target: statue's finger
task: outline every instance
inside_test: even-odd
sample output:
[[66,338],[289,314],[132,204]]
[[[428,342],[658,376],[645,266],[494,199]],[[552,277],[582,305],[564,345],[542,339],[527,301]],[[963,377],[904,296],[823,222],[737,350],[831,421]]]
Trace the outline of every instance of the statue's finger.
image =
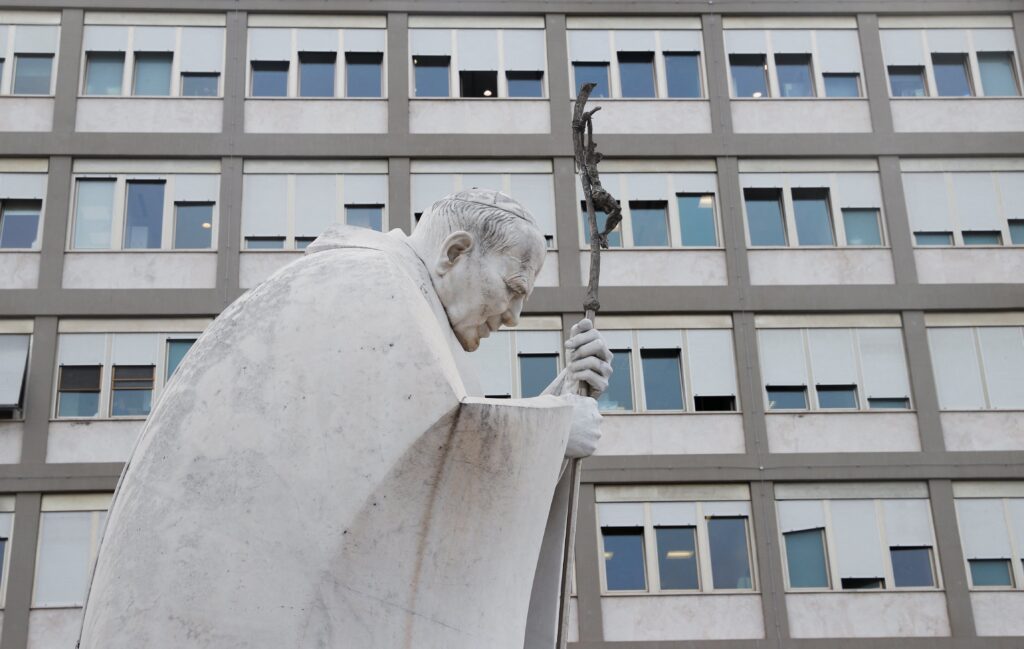
[[596,339],[585,343],[575,349],[572,356],[579,359],[590,356],[595,356],[610,363],[613,356],[602,338],[598,337]]
[[604,392],[608,386],[608,382],[605,378],[590,370],[586,370],[574,374],[574,378],[579,382],[588,384],[598,395]]
[[591,329],[578,334],[577,334],[570,338],[566,343],[566,347],[570,349],[576,349],[590,342],[601,339],[598,330]]
[[589,356],[573,361],[570,365],[570,371],[575,372],[580,372],[586,370],[591,370],[606,378],[610,377],[612,373],[611,365],[605,361],[595,356]]

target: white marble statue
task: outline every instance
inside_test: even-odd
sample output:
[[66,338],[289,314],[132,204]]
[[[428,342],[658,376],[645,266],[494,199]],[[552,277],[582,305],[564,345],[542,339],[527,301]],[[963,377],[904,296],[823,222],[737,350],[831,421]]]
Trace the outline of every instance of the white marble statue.
[[594,399],[574,396],[580,380],[599,394],[608,386],[611,354],[590,321],[579,322],[567,344],[568,367],[542,397],[516,400],[480,398],[466,353],[503,324],[514,326],[544,259],[544,241],[532,218],[511,198],[493,191],[470,190],[437,201],[411,236],[344,227],[332,228],[312,244],[305,255],[226,308],[194,345],[149,417],[115,494],[88,595],[80,644],[82,649],[279,649],[286,648],[423,649],[549,649],[553,646],[566,498],[554,495],[565,458],[590,455],[598,442],[600,417]]

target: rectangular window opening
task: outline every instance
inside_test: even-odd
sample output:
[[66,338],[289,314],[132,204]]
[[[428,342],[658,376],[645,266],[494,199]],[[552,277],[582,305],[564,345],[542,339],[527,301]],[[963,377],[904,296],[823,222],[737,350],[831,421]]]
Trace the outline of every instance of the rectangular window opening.
[[885,578],[875,577],[845,577],[841,579],[841,590],[875,590],[884,589],[885,585]]
[[785,97],[811,97],[815,96],[810,54],[775,54],[775,60],[776,72],[778,80],[780,96]]
[[818,400],[818,406],[822,409],[854,409],[858,408],[857,392],[855,385],[817,385],[816,389]]
[[124,249],[157,249],[161,248],[165,181],[128,181],[127,188],[126,213],[124,231]]
[[633,246],[656,247],[669,247],[669,235],[667,211],[667,203],[663,201],[629,201],[630,215],[633,233]]
[[906,410],[910,409],[910,402],[908,398],[869,398],[867,400],[869,409],[876,410]]
[[962,231],[964,246],[993,246],[1002,244],[1002,236],[1000,231]]
[[195,339],[167,339],[167,352],[166,375],[165,380],[168,380],[175,372],[188,351],[189,351],[196,341]]
[[[589,246],[591,241],[589,222],[585,201],[581,201],[581,210],[582,226],[585,244]],[[611,232],[607,236],[608,244],[610,248],[623,248],[621,230],[621,223]],[[607,214],[597,209],[595,214],[599,231],[603,231],[607,223]]]
[[718,245],[715,218],[714,194],[678,194],[677,198],[680,220],[681,242],[684,247],[714,247]]
[[702,412],[731,412],[736,410],[736,398],[732,395],[694,395],[694,401],[695,411]]
[[15,54],[14,61],[14,76],[12,94],[19,95],[49,95],[50,93],[53,59],[54,54]]
[[860,75],[855,73],[823,73],[823,77],[826,97],[833,98],[856,98],[861,96],[860,81]]
[[460,96],[464,98],[497,98],[498,94],[497,87],[497,71],[471,71],[463,70],[459,72],[460,86]]
[[30,249],[34,247],[38,238],[39,220],[43,202],[36,200],[3,200],[0,204],[0,249]]
[[968,562],[971,575],[971,582],[974,587],[1013,587],[1013,574],[1010,559],[969,559]]
[[284,249],[285,237],[245,237],[246,249],[255,250]]
[[122,94],[122,82],[125,54],[121,52],[87,52],[86,63],[85,94],[111,96]]
[[506,71],[506,77],[508,92],[508,97],[515,98],[543,98],[543,71]]
[[660,585],[661,590],[699,590],[699,581],[696,542],[696,528],[691,526],[681,527],[659,526],[654,529],[658,554]]
[[679,349],[642,349],[640,354],[643,371],[645,400],[646,411],[668,410],[684,410],[681,365],[681,353]]
[[170,94],[173,54],[161,52],[135,52],[135,63],[133,95],[138,96],[169,96]]
[[644,555],[644,533],[642,527],[602,527],[603,555],[605,569],[606,585],[607,591],[645,591],[647,587],[646,582]]
[[673,98],[702,98],[702,89],[699,52],[665,52],[664,55],[668,97]]
[[180,202],[175,204],[174,243],[174,249],[210,249],[212,245],[213,209],[213,203],[192,203]]
[[146,416],[150,412],[154,379],[154,366],[113,365],[111,412],[111,416]]
[[77,188],[73,244],[73,249],[110,249],[115,181],[111,179],[89,178],[77,180]]
[[751,246],[786,246],[787,242],[785,227],[783,218],[781,190],[772,188],[745,188],[744,192]]
[[380,232],[383,230],[383,212],[384,206],[381,204],[349,204],[345,205],[346,219],[346,224],[352,226],[366,228]]
[[336,52],[299,52],[299,97],[335,97],[335,74]]
[[1008,227],[1012,246],[1013,245],[1024,245],[1024,219],[1010,219],[1008,222]]
[[805,386],[767,386],[768,410],[803,410],[807,409],[807,394]]
[[834,246],[835,242],[829,203],[829,190],[824,188],[793,188],[792,192],[793,208],[799,246]]
[[220,75],[217,73],[196,73],[182,72],[181,77],[182,87],[181,92],[182,96],[199,97],[216,97],[219,93],[219,79]]
[[711,560],[713,587],[717,590],[753,590],[753,585],[750,568],[750,556],[745,517],[712,517],[707,519],[709,545]]
[[932,62],[937,94],[941,96],[953,96],[960,97],[973,96],[973,92],[968,71],[967,54],[963,53],[932,53]]
[[551,354],[519,354],[519,362],[521,385],[521,398],[528,398],[538,396],[554,381],[558,374],[558,353]]
[[652,98],[656,97],[654,73],[654,52],[625,52],[619,51],[617,55],[619,64],[621,93],[623,98]]
[[383,52],[345,52],[346,68],[346,96],[352,98],[362,97],[373,98],[379,98],[383,96],[382,89],[382,74]]
[[414,72],[414,97],[446,97],[450,96],[449,81],[449,74],[450,56],[413,56]]
[[595,83],[596,85],[591,92],[590,98],[610,98],[609,70],[609,64],[606,62],[573,62],[573,66],[576,92],[586,83]]
[[251,61],[252,74],[251,79],[251,97],[287,97],[289,61]]
[[613,372],[607,389],[597,401],[601,411],[633,411],[633,406],[631,372],[630,350],[624,349],[622,350],[612,350],[613,354],[612,366]]
[[815,529],[787,532],[783,534],[788,570],[789,584],[792,589],[807,588],[828,588],[830,584],[824,543],[825,529]]
[[890,547],[890,555],[892,563],[894,588],[927,588],[935,586],[934,571],[931,547],[923,546],[919,547]]
[[915,244],[918,246],[953,246],[953,232],[914,232]]
[[59,370],[57,412],[57,417],[93,417],[98,416],[102,366],[80,366],[62,365]]
[[731,73],[733,96],[738,97],[763,98],[768,97],[767,70],[766,57],[762,54],[729,54],[729,60]]
[[870,208],[848,208],[842,210],[843,223],[847,246],[882,246],[879,210]]
[[892,97],[926,97],[925,71],[923,66],[888,66],[891,93]]
[[985,96],[1018,96],[1020,93],[1013,53],[1009,52],[978,52],[977,57],[982,89]]

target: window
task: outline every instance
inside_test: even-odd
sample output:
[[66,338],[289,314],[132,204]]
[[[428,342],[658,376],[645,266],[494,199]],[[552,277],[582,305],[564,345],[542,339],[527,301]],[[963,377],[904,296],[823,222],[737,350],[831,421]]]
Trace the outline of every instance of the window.
[[[52,510],[53,507],[77,506],[82,507],[106,507],[109,502],[109,496],[76,495],[44,496],[40,518],[35,578],[32,599],[32,608],[57,607],[81,607],[85,600],[91,568],[97,552],[102,531],[106,518],[106,511],[77,510],[73,511]],[[72,502],[67,504],[59,502],[58,498]]]
[[762,189],[746,188],[744,194],[751,246],[783,246],[787,245],[785,226],[782,214],[781,191],[777,189]]
[[14,71],[13,94],[18,95],[50,95],[52,67],[54,56],[50,54],[15,54]]
[[752,584],[747,536],[747,517],[710,517],[707,522],[714,588],[718,589],[733,590],[752,589]]
[[252,97],[287,97],[288,70],[289,66],[287,61],[252,61],[251,93]]
[[498,94],[497,89],[497,71],[460,70],[459,74],[460,84],[460,96],[465,98],[467,97],[478,98],[496,98]]
[[1024,588],[1024,499],[1018,482],[986,484],[974,482],[954,483],[953,488],[959,529],[972,590],[1007,590]]
[[[584,235],[584,242],[586,246],[590,246],[591,236],[588,211],[587,213],[585,201],[581,203],[582,230]],[[617,227],[606,235],[609,248],[619,248],[623,247],[622,238],[622,228],[621,223]],[[607,214],[599,210],[595,210],[598,232],[603,232],[607,225]]]
[[295,239],[295,248],[298,250],[305,250],[311,244],[315,241],[316,237],[300,237],[296,236]]
[[893,580],[895,588],[927,588],[935,585],[931,547],[895,547],[890,549],[890,555],[893,571]]
[[111,408],[111,416],[146,416],[150,412],[154,381],[154,366],[135,366],[113,365],[112,393],[113,397]]
[[630,215],[635,246],[665,247],[669,246],[669,235],[666,203],[649,201],[630,201]]
[[646,589],[644,558],[644,539],[643,528],[631,527],[627,528],[603,527],[602,532],[604,563],[607,591],[642,591]]
[[213,209],[213,203],[175,203],[174,244],[174,249],[210,249],[212,243]]
[[59,375],[57,417],[96,417],[99,412],[99,401],[102,366],[65,366],[61,365]]
[[1008,222],[1011,244],[1015,245],[1024,245],[1024,219],[1010,219]]
[[558,374],[559,358],[558,354],[550,353],[548,354],[519,354],[519,365],[521,381],[521,397],[526,398],[540,395],[554,381]]
[[973,95],[972,89],[967,68],[967,55],[958,53],[933,53],[932,62],[938,96],[953,96],[960,97]]
[[1005,171],[950,171],[906,172],[902,174],[905,198],[910,225],[917,245],[972,246],[989,246],[1014,245],[1014,222],[1019,223],[1019,205],[1024,199],[1024,172],[1013,170],[1008,164]]
[[135,72],[133,94],[141,96],[169,96],[171,89],[171,73],[173,58],[173,53],[151,53],[135,52]]
[[875,209],[861,209],[850,208],[842,210],[842,214],[847,246],[882,246],[882,241],[879,218],[879,211]]
[[1020,326],[987,326],[983,327],[928,327],[928,335],[937,388],[940,408],[944,410],[1016,410],[1024,408],[1024,329]]
[[[18,334],[0,334],[0,420],[18,419],[22,418],[22,411],[24,400],[24,391],[30,340],[30,336]],[[0,555],[0,566],[2,566],[2,555]]]
[[795,222],[797,231],[798,245],[803,246],[833,246],[835,242],[832,229],[832,221],[829,206],[829,195],[827,189],[816,189],[793,188],[792,195]]
[[111,245],[111,234],[115,181],[111,179],[80,179],[77,183],[77,192],[73,249],[108,249]]
[[122,95],[122,82],[124,63],[124,52],[88,52],[86,62],[85,95]]
[[525,71],[507,71],[506,75],[508,90],[508,96],[511,98],[539,98],[543,97],[543,87],[542,82],[543,76],[543,72]]
[[769,96],[767,85],[767,67],[764,54],[731,54],[729,58],[733,87],[733,97],[747,97],[760,98]]
[[684,247],[712,247],[717,246],[717,237],[714,210],[714,194],[678,194],[677,199],[680,217],[681,242]]
[[975,588],[994,587],[1013,587],[1014,584],[1010,559],[968,559],[971,583]]
[[673,98],[702,98],[702,90],[699,52],[666,52],[664,55],[668,97]]
[[449,97],[449,72],[450,56],[415,56],[413,60],[415,80],[414,97]]
[[914,232],[915,242],[917,246],[953,246],[953,232]]
[[164,195],[164,181],[128,181],[127,186],[127,198],[124,243],[124,249],[159,249],[161,245]]
[[696,526],[658,526],[654,528],[656,539],[660,585],[663,590],[700,590],[696,550]]
[[193,339],[168,339],[167,344],[167,356],[165,381],[170,379],[187,353],[196,341]]
[[590,98],[606,98],[610,97],[609,72],[609,67],[607,63],[573,62],[573,66],[576,92],[578,93],[581,87],[587,83],[594,83],[597,85],[591,90]]
[[378,231],[382,231],[383,205],[345,205],[347,225],[367,228]]
[[652,98],[656,97],[655,86],[653,52],[617,52],[619,64],[620,80],[622,97],[633,98]]
[[861,96],[860,87],[859,75],[854,73],[823,73],[823,77],[826,97],[845,98],[853,98]]
[[370,97],[377,98],[382,97],[382,72],[383,52],[345,52],[346,66],[346,96],[351,98],[360,97]]
[[556,378],[560,370],[560,355],[563,343],[561,330],[528,330],[530,318],[521,320],[518,329],[503,329],[482,340],[477,351],[470,355],[469,359],[477,371],[483,396],[491,398],[525,398],[540,395]]
[[1020,94],[1016,77],[1013,52],[978,52],[977,57],[982,88],[984,95],[988,97],[997,96],[1016,96]]
[[676,349],[643,349],[641,353],[641,364],[643,371],[643,378],[646,410],[650,411],[665,410],[684,410],[683,389],[681,373],[680,350]]
[[811,54],[775,54],[775,64],[778,81],[780,96],[785,97],[811,97],[815,95],[811,70]]
[[926,97],[925,75],[923,66],[888,66],[891,91],[892,97]]
[[[250,236],[245,238],[245,245],[246,249],[254,250],[267,249],[284,249],[285,237],[254,237]],[[301,238],[296,238],[296,249],[303,249],[312,241],[306,240],[302,246],[299,242]]]
[[35,247],[38,235],[39,222],[42,205],[41,201],[31,201],[5,200],[0,203],[0,249],[30,249]]
[[910,391],[901,330],[894,327],[836,328],[805,329],[761,328],[758,332],[762,374],[764,378],[767,408],[771,410],[805,410],[886,409],[909,408]]
[[783,534],[785,551],[787,559],[789,584],[791,589],[812,588],[826,588],[830,586],[824,539],[825,532],[823,528],[787,532]]
[[965,246],[997,246],[1002,244],[1001,235],[1000,231],[963,231],[962,235]]
[[299,97],[333,97],[335,93],[334,82],[335,74],[336,52],[299,52]]
[[0,607],[4,604],[8,574],[10,541],[12,537],[14,515],[12,502],[8,508],[10,511],[0,512]]
[[219,93],[219,73],[181,73],[182,85],[181,92],[182,96],[206,97],[216,97]]
[[628,411],[633,409],[630,351],[626,349],[612,349],[613,356],[612,365],[613,373],[608,387],[598,400],[598,405],[602,411]]

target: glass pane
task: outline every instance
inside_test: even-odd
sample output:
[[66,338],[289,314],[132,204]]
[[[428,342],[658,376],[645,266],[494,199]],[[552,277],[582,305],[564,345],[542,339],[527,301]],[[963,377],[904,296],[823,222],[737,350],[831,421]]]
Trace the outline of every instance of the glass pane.
[[1013,245],[1024,245],[1024,220],[1017,220],[1015,219],[1008,222],[1011,241]]
[[795,220],[797,232],[798,246],[834,246],[834,240],[828,200],[828,190],[820,189],[793,189],[792,194]]
[[36,581],[33,596],[33,605],[40,606],[80,606],[84,600],[91,561],[92,512],[42,512],[40,521],[39,544],[36,572]]
[[628,590],[646,590],[646,581],[644,567],[643,544],[644,544],[642,528],[602,528],[607,591]]
[[908,398],[868,398],[868,405],[869,409],[909,409],[910,406]]
[[124,60],[124,53],[89,52],[87,58],[86,86],[85,95],[121,95]]
[[558,356],[554,354],[521,354],[519,358],[521,383],[521,397],[526,398],[540,395],[554,380],[558,373]]
[[972,96],[972,92],[966,66],[966,54],[954,53],[952,54],[932,54],[933,69],[938,96]]
[[977,55],[982,87],[985,96],[1014,96],[1019,94],[1016,81],[1013,62],[1013,56],[1011,52],[979,52]]
[[[607,235],[609,248],[622,247],[621,232],[621,226],[619,226]],[[582,225],[585,243],[589,246],[591,241],[590,232],[587,213],[584,204],[582,214]],[[607,214],[597,210],[596,215],[597,224],[599,231],[603,231],[607,223]]]
[[58,396],[58,417],[93,417],[98,415],[99,399],[99,392],[60,392]]
[[714,198],[712,194],[695,195],[681,195],[677,196],[680,218],[681,237],[683,246],[717,246],[717,240],[714,215]]
[[768,96],[765,59],[764,55],[755,54],[729,55],[734,97],[752,97],[759,98]]
[[819,408],[826,409],[856,409],[858,406],[855,386],[834,386],[818,385],[817,390],[818,402]]
[[335,64],[336,58],[335,53],[310,53],[304,52],[299,54],[299,97],[334,97]]
[[164,187],[164,182],[128,182],[124,244],[125,249],[158,249],[161,245]]
[[414,97],[449,97],[449,56],[420,56],[413,59],[414,66],[415,82]]
[[785,533],[784,537],[790,588],[828,588],[829,580],[825,557],[824,540],[824,529],[809,530]]
[[171,71],[173,55],[169,53],[145,53],[135,52],[135,73],[133,94],[145,96],[168,96],[170,92]]
[[509,97],[532,98],[541,98],[543,95],[542,80],[543,72],[522,72],[510,71],[506,73]]
[[665,53],[664,55],[667,84],[668,96],[672,98],[700,98],[702,95],[699,62],[699,53]]
[[931,549],[927,547],[895,547],[890,549],[893,571],[894,587],[934,587],[934,581],[931,556]]
[[459,71],[460,97],[491,98],[497,98],[497,71]]
[[642,350],[641,355],[641,361],[643,372],[646,410],[684,410],[681,381],[680,350]]
[[60,370],[59,389],[63,391],[73,390],[96,391],[100,390],[101,370],[101,366],[61,366]]
[[962,233],[964,244],[968,246],[977,245],[1001,245],[1001,233],[997,231],[965,231]]
[[779,85],[780,97],[811,97],[815,95],[811,73],[811,58],[809,54],[775,54],[776,69]]
[[613,372],[608,388],[597,401],[601,411],[629,410],[633,409],[631,385],[631,365],[630,360],[631,352],[627,350],[613,350],[613,357],[612,364]]
[[597,84],[590,94],[590,98],[609,98],[608,63],[574,63],[575,86],[578,94],[579,89],[583,84],[592,82]]
[[779,190],[749,190],[744,191],[751,246],[786,246],[786,238],[781,208],[780,194]]
[[836,74],[823,74],[826,97],[860,97],[859,80],[859,75],[855,74]]
[[807,409],[806,388],[801,386],[797,387],[779,387],[767,386],[768,406],[768,410],[799,409]]
[[246,249],[284,249],[284,237],[248,237],[245,239]]
[[653,53],[643,53],[618,52],[622,97],[645,98],[652,98],[656,96],[654,78]]
[[[7,542],[9,537],[0,537],[0,583],[2,583],[3,575],[3,568],[5,560],[7,547]],[[4,534],[8,534],[11,532],[8,531]],[[9,529],[9,523],[8,526]]]
[[167,361],[166,378],[170,378],[174,373],[185,355],[195,342],[195,340],[168,340],[167,345]]
[[662,206],[643,206],[631,203],[630,207],[633,235],[633,242],[635,246],[659,246],[664,247],[669,245],[668,222],[666,208]]
[[695,527],[657,527],[655,531],[659,564],[660,586],[662,590],[695,590],[699,588],[695,535]]
[[252,97],[287,97],[288,67],[288,62],[268,62],[252,61],[251,93]]
[[878,210],[870,209],[843,209],[842,213],[847,246],[875,246],[882,245],[879,223]]
[[893,97],[921,97],[925,96],[924,68],[920,66],[891,66],[888,68],[891,88],[891,93]]
[[211,248],[212,232],[212,218],[213,204],[177,204],[174,231],[174,249],[207,249]]
[[25,248],[32,248],[37,238],[41,201],[3,201],[0,213],[0,249]]
[[77,182],[77,193],[74,238],[74,249],[109,249],[111,245],[111,228],[115,181],[103,179],[91,180],[82,179]]
[[709,518],[707,522],[714,589],[753,589],[750,570],[748,546],[746,536],[746,518]]
[[953,240],[952,233],[946,232],[914,232],[916,245],[921,246],[949,246],[953,245]]
[[315,241],[316,237],[295,237],[295,250],[304,250],[311,244]]
[[346,97],[371,97],[378,98],[382,96],[382,87],[381,74],[383,53],[366,53],[349,52],[345,53],[346,61]]
[[182,73],[182,96],[193,96],[214,97],[218,95],[219,75],[215,73]]
[[152,390],[137,389],[123,390],[114,389],[113,392],[111,416],[145,416],[149,414],[151,405]]
[[47,54],[16,54],[15,59],[13,94],[49,95],[50,91],[53,55]]
[[1012,586],[1011,564],[1009,560],[1003,559],[969,559],[969,565],[973,587],[987,587]]
[[382,214],[383,208],[380,206],[346,206],[346,222],[348,225],[367,228],[378,231],[382,231]]

